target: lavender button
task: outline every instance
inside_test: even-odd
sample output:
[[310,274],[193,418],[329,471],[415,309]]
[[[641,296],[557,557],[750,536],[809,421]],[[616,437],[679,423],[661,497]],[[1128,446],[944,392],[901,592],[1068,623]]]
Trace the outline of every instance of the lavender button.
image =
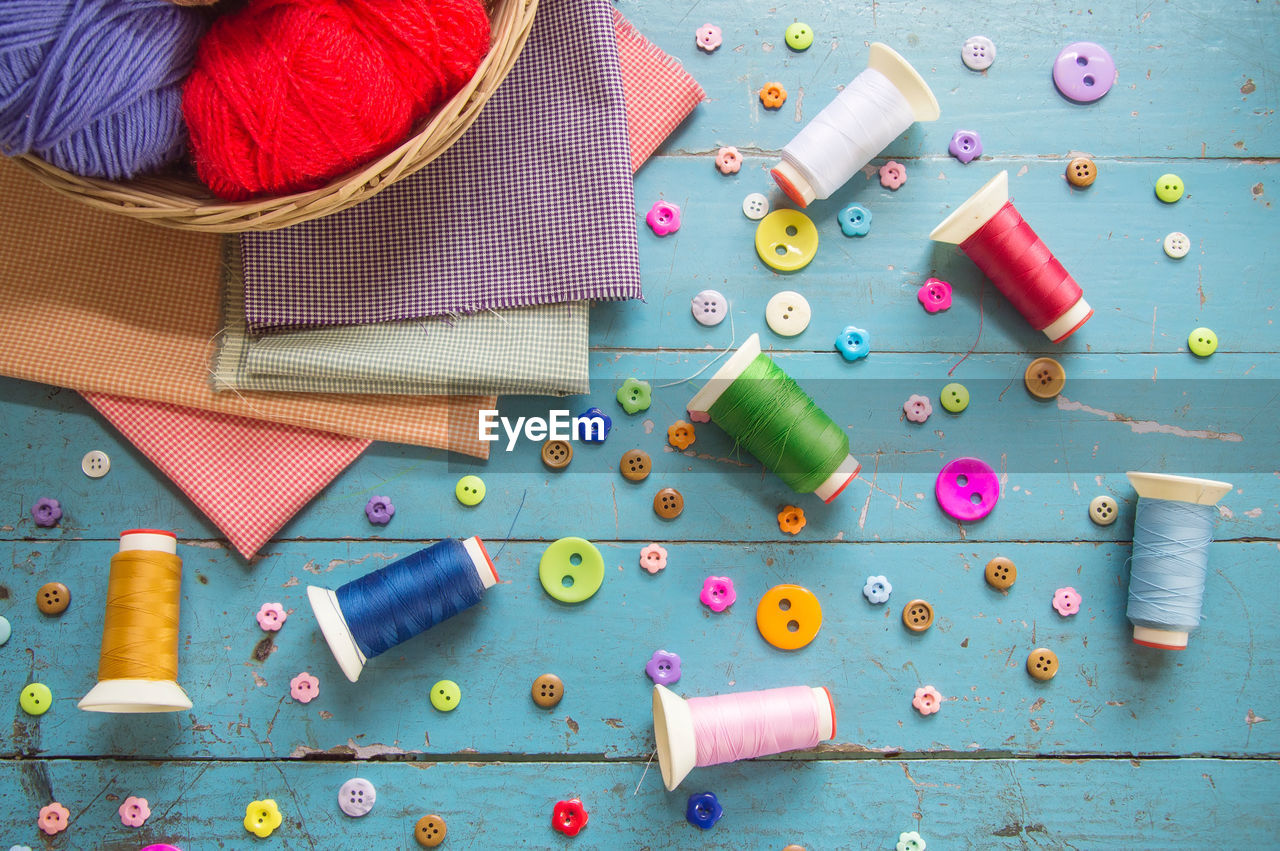
[[1053,78],[1056,86],[1062,95],[1074,101],[1085,103],[1096,101],[1106,95],[1117,79],[1117,70],[1114,60],[1104,48],[1097,44],[1089,42],[1079,42],[1068,45],[1060,52],[1053,66]]
[[375,802],[376,796],[375,787],[367,780],[360,778],[352,778],[344,783],[340,788],[338,796],[338,803],[343,813],[352,817],[361,817],[370,812]]
[[949,145],[949,153],[962,163],[966,164],[981,156],[983,148],[979,134],[974,131],[962,130],[957,130],[953,135]]

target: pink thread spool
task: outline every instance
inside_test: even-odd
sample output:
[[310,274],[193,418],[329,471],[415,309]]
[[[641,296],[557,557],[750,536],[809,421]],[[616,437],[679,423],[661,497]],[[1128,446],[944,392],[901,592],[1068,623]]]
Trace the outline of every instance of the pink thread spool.
[[695,766],[708,766],[814,747],[820,742],[834,737],[836,728],[834,704],[828,689],[799,686],[687,699],[681,698],[662,685],[655,685],[653,696],[654,729],[662,778],[667,791],[674,790]]
[[931,240],[959,245],[1033,327],[1043,332],[1055,343],[1061,342],[1081,327],[1094,314],[1078,284],[1024,220],[1008,199],[1008,171],[1003,171],[976,192],[930,233]]

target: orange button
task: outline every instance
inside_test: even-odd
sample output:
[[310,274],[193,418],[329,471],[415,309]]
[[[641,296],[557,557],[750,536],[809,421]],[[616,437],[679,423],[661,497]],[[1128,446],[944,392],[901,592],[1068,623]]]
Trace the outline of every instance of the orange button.
[[787,98],[787,92],[780,83],[775,82],[765,83],[759,93],[760,100],[766,109],[777,109],[781,107]]
[[1066,178],[1072,185],[1083,188],[1092,184],[1097,177],[1097,167],[1091,159],[1085,158],[1077,158],[1070,161],[1066,170]]
[[797,585],[783,584],[771,588],[761,599],[757,607],[756,616],[757,626],[763,638],[774,647],[787,650],[799,649],[810,643],[816,636],[822,624],[822,610],[816,595],[807,589]]

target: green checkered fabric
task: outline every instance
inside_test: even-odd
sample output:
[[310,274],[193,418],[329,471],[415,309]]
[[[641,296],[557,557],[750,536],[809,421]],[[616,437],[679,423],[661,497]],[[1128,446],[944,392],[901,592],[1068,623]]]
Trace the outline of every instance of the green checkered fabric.
[[589,303],[584,301],[428,319],[277,332],[254,338],[246,330],[239,239],[226,240],[224,282],[224,329],[211,367],[214,391],[249,390],[408,395],[566,395],[588,393],[588,335]]

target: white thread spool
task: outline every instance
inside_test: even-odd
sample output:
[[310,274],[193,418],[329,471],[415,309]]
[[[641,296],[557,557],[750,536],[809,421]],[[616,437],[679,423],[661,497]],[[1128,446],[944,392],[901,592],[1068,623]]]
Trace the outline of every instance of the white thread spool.
[[773,178],[789,197],[803,208],[816,199],[828,198],[916,121],[934,121],[941,115],[938,102],[924,80],[904,58],[883,43],[871,44],[867,69],[860,74],[783,148],[781,161],[771,171]]

